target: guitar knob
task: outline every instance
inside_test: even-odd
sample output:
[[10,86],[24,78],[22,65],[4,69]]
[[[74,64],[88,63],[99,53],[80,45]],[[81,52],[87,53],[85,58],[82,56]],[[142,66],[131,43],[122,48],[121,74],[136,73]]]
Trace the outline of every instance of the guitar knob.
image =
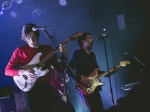
[[90,90],[90,88],[87,88],[87,94]]

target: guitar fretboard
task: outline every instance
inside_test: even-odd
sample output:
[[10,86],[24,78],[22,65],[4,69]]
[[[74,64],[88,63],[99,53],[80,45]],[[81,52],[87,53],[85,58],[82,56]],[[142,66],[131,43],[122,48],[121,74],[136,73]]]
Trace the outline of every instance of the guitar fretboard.
[[41,67],[45,64],[46,61],[50,59],[53,55],[55,55],[58,50],[57,48],[56,50],[54,50],[51,52],[43,59],[37,64]]
[[[115,71],[114,68],[111,68],[109,71],[108,73],[108,71],[98,75],[98,78],[101,78],[109,74],[110,73],[111,73]],[[121,66],[119,65],[115,67],[119,68]]]

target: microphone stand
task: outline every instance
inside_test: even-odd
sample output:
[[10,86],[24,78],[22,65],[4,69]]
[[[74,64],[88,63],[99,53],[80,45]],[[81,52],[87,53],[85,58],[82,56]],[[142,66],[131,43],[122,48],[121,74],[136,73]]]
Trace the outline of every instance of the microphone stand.
[[[109,70],[108,59],[107,55],[106,48],[105,38],[102,38],[102,39],[104,43],[104,47],[106,59],[107,67],[108,74],[110,73]],[[109,81],[110,83],[109,82],[110,86],[110,91],[112,99],[112,103],[114,107],[114,99],[113,95],[112,86],[110,78],[110,75],[108,75]]]
[[139,62],[144,68],[145,66],[146,65],[142,62],[136,57],[132,54],[130,54],[133,58]]
[[131,56],[143,66],[143,67],[141,67],[140,71],[140,75],[143,74],[143,68],[144,66],[145,68],[145,64],[142,62],[136,57],[131,53],[130,54]]
[[[68,63],[66,59],[64,57],[62,53],[58,50],[58,51],[61,56],[60,63],[61,61],[61,68],[63,72],[64,88],[65,88],[66,99],[68,112],[69,112],[68,99],[67,89],[67,85],[65,81],[65,74],[62,66],[62,62],[65,62],[68,66]],[[58,48],[52,39],[53,37],[49,35],[47,31],[46,32],[46,28],[43,29],[43,30],[46,35],[50,40],[57,51]]]

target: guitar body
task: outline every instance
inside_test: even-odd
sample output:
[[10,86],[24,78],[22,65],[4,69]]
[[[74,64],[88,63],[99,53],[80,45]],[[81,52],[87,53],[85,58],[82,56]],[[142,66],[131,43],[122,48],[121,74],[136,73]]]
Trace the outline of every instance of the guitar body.
[[36,78],[32,78],[25,75],[17,76],[13,76],[13,78],[16,84],[21,90],[26,92],[31,90],[34,85],[38,79],[39,78],[47,74],[49,71],[48,69],[44,70],[42,70],[40,66],[39,68],[35,66],[37,65],[35,64],[39,63],[40,59],[39,61],[41,55],[43,54],[41,53],[37,53],[30,62],[31,63],[29,63],[26,65],[20,67],[20,68],[25,70],[28,69],[32,69],[37,76]]
[[90,77],[84,77],[86,76],[82,77],[82,78],[80,82],[77,82],[77,85],[83,94],[86,95],[93,93],[95,89],[99,86],[105,85],[104,84],[104,83],[99,81],[99,78],[98,80],[97,75]]

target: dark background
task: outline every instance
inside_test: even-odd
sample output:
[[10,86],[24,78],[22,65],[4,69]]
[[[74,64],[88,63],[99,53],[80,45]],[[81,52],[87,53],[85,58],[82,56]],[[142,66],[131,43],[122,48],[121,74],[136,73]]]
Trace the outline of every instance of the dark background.
[[[16,91],[18,91],[14,85],[14,82],[12,77],[5,76],[4,71],[5,67],[9,60],[12,54],[16,47],[26,44],[21,39],[21,34],[22,26],[27,23],[34,23],[38,26],[52,26],[53,28],[46,29],[53,38],[55,40],[56,46],[63,42],[69,37],[79,31],[87,32],[91,32],[95,40],[93,50],[91,50],[95,52],[97,60],[101,70],[107,70],[107,66],[105,54],[104,49],[104,44],[102,40],[96,41],[96,37],[101,37],[103,33],[110,37],[105,39],[108,58],[108,62],[109,68],[119,64],[120,61],[130,61],[130,64],[120,68],[117,73],[111,76],[110,79],[105,77],[101,79],[106,84],[102,87],[103,91],[100,93],[102,97],[104,106],[105,109],[109,109],[112,105],[112,98],[110,94],[110,83],[112,84],[113,96],[115,105],[117,105],[118,99],[128,96],[132,91],[124,91],[121,87],[127,84],[138,82],[146,82],[142,79],[149,79],[146,74],[145,69],[141,62],[148,68],[149,60],[150,36],[149,32],[150,24],[149,22],[150,18],[150,0],[66,0],[67,4],[64,6],[59,5],[59,0],[24,0],[21,4],[17,4],[15,0],[14,0],[10,9],[4,10],[2,15],[0,15],[0,53],[1,51],[0,59],[0,86],[14,86]],[[86,106],[81,103],[77,90],[74,88],[75,82],[70,78],[68,85],[69,97],[77,112],[84,110],[86,111]],[[68,60],[71,59],[74,51],[79,48],[77,41],[73,41],[67,45],[68,49]],[[40,30],[41,35],[40,38],[40,43],[43,44],[52,45],[51,41],[46,36],[42,30]],[[39,16],[35,17],[31,14],[34,9],[40,9],[41,13]],[[123,15],[124,20],[117,19],[118,15]],[[120,29],[119,24],[125,24],[125,26]],[[16,13],[16,17],[11,16],[12,12]],[[132,56],[131,54],[125,55],[125,52],[132,52]],[[5,0],[0,0],[1,5]],[[102,29],[106,29],[105,31]]]

